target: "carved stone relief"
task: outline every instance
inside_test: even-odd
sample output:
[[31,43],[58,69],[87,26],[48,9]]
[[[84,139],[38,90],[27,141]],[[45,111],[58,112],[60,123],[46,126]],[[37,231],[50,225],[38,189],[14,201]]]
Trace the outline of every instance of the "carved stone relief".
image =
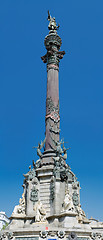
[[80,203],[79,205],[75,207],[75,208],[77,212],[78,216],[77,216],[79,224],[80,223],[89,223],[89,221],[86,217],[86,215],[82,208],[81,207]]
[[63,203],[62,207],[63,205],[62,211],[68,211],[69,212],[70,211],[75,212],[75,208],[73,203],[71,194],[69,193],[69,189],[67,189],[65,193],[65,197]]
[[61,230],[61,232],[60,230],[57,234],[59,238],[64,238],[65,234],[65,232]]
[[37,202],[36,202],[33,209],[35,212],[35,222],[42,222],[46,221],[46,211],[43,206],[41,202],[39,201]]
[[73,178],[73,182],[72,185],[73,189],[78,189],[76,188],[80,187],[79,182],[77,180],[76,176],[74,174],[72,180]]
[[74,190],[72,198],[74,206],[78,206],[79,204],[79,196],[77,192],[75,191]]
[[36,169],[33,167],[31,170],[31,166],[30,164],[29,169],[30,169],[28,173],[27,174],[23,174],[23,175],[25,178],[25,182],[28,182],[30,180],[31,181],[35,176],[36,178]]
[[50,185],[50,200],[53,201],[55,197],[55,184],[54,177],[52,177]]
[[41,230],[40,235],[42,238],[46,238],[48,234],[48,231],[42,231]]
[[77,236],[76,233],[72,232],[68,235],[67,239],[70,240],[77,240]]
[[98,233],[94,232],[96,233],[92,233],[91,238],[94,240],[103,240],[103,233]]
[[46,65],[54,64],[58,66],[59,66],[59,62],[61,58],[62,59],[65,53],[65,51],[58,51],[60,48],[62,41],[61,43],[61,39],[55,30],[53,31],[52,29],[47,36],[45,38],[44,44],[45,44],[47,51],[47,53],[43,56],[41,58],[45,64],[46,63],[48,64]]
[[51,97],[48,97],[46,101],[46,106],[47,112],[46,119],[50,117],[52,119],[56,122],[58,122],[60,119],[58,113],[59,115],[59,101],[56,107],[53,102]]
[[13,232],[6,232],[2,233],[1,231],[0,236],[0,240],[5,240],[3,239],[8,240],[12,239],[13,240],[14,236]]
[[14,232],[8,232],[7,235],[9,239],[13,239],[14,234],[12,233]]
[[[63,181],[67,181],[68,177],[69,170],[69,166],[65,163],[65,161],[62,156],[63,155],[52,158],[54,159],[54,168],[53,172],[55,177],[57,178],[55,179],[61,179],[62,183]],[[58,145],[58,147],[58,152],[62,150],[60,147],[60,150]]]
[[34,203],[38,201],[38,190],[34,185],[31,191],[30,198],[30,200],[34,202]]

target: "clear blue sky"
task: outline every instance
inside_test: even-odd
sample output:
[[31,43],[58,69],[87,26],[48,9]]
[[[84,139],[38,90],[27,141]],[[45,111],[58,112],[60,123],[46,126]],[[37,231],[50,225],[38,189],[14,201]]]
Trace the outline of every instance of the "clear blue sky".
[[72,147],[68,154],[68,163],[80,182],[81,186],[81,201],[82,207],[88,216],[103,220],[103,1],[101,0],[56,0],[49,1],[20,0],[1,0],[0,3],[0,210],[5,211],[8,216],[10,216],[14,207],[18,203],[22,193],[23,173],[26,173],[30,164],[32,163],[32,159],[37,160],[38,158],[32,147],[37,145],[39,141],[44,139],[45,125],[45,109],[46,87],[46,65],[41,61],[40,57],[46,53],[44,45],[44,38],[48,33],[47,10],[49,9],[52,16],[55,16],[57,23],[61,23],[59,33],[62,39],[62,45],[61,49],[66,51],[66,54],[60,63],[60,105],[61,127],[61,138],[63,137],[67,143],[67,147]]

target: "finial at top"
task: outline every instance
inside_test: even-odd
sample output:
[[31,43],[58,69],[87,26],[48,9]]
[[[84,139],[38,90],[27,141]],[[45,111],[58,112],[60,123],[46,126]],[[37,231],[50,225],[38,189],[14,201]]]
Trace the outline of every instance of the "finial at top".
[[59,29],[60,25],[57,26],[56,24],[55,17],[52,18],[48,9],[48,16],[47,20],[49,21],[48,29],[50,30],[54,30],[54,31],[58,29]]

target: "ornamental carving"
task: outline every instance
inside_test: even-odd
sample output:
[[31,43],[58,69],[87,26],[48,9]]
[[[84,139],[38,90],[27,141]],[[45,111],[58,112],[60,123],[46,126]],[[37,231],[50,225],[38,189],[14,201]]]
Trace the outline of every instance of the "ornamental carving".
[[31,191],[30,198],[30,200],[34,202],[34,203],[38,201],[38,189],[34,188],[36,187],[34,185]]
[[55,134],[59,134],[60,133],[60,129],[56,127],[54,129],[54,126],[50,126],[50,132],[51,132]]
[[86,215],[82,208],[81,207],[80,203],[79,205],[75,207],[76,210],[78,215],[77,218],[79,223],[89,223],[89,221],[86,217]]
[[46,238],[48,234],[48,231],[42,231],[41,230],[40,235],[42,238]]
[[103,240],[103,234],[101,233],[92,233],[91,239],[92,238],[94,240]]
[[62,59],[65,53],[65,51],[57,51],[60,49],[61,43],[61,39],[57,33],[50,32],[45,38],[45,39],[44,43],[47,50],[47,53],[43,56],[41,58],[44,63],[47,63],[47,65],[50,64],[56,64],[54,65],[59,66],[59,62],[60,60],[58,59]]
[[13,239],[13,232],[8,232],[7,235],[9,239]]
[[55,197],[55,186],[54,177],[52,177],[50,185],[50,200],[53,201]]
[[70,240],[77,240],[77,236],[76,233],[72,232],[71,232],[68,237],[67,239]]
[[48,97],[46,101],[46,107],[48,111],[48,115],[49,114],[52,112],[57,112],[58,114],[59,110],[59,101],[58,103],[56,107],[55,107],[51,97]]
[[25,174],[22,175],[25,177],[25,181],[23,182],[28,182],[29,179],[31,181],[35,176],[36,178],[36,170],[34,164],[32,170],[31,168],[31,164],[29,167],[29,171]]
[[[59,49],[60,49],[61,44],[62,44],[60,36],[55,32],[56,33],[52,33],[52,32],[48,34],[45,38],[45,39],[44,43],[47,50],[48,52],[51,48],[52,49],[54,50],[54,48],[52,47],[56,46],[57,46],[57,48],[56,50],[56,47],[55,49],[56,53],[57,52],[59,51],[57,49]],[[51,43],[52,41],[52,45]]]
[[[46,137],[42,142],[41,140],[41,144],[40,142],[37,147],[34,147],[36,146],[32,147],[37,149],[37,155],[41,158],[42,158],[42,154],[41,149],[44,148],[45,143],[46,141]],[[35,167],[38,168],[36,167],[41,167],[39,166],[41,165],[37,166],[37,161]],[[40,159],[39,162],[40,164]]]
[[[52,137],[51,135],[51,140],[54,146],[55,146],[54,150],[56,154],[57,157],[60,157],[60,161],[62,162],[62,160],[66,160],[67,158],[67,150],[69,149],[71,148],[67,148],[67,149],[64,147],[64,140],[59,141],[55,141]],[[63,148],[62,146],[63,144]]]
[[66,148],[63,156],[62,153],[63,155],[63,152],[61,146],[57,146],[57,149],[55,150],[56,154],[56,157],[53,158],[54,162],[54,168],[53,173],[56,179],[61,179],[62,183],[63,181],[67,181],[67,180],[69,176],[69,172],[70,168],[69,169],[68,163],[67,165],[65,161],[67,157],[66,149],[67,150]]
[[77,192],[75,191],[74,190],[73,195],[72,197],[74,206],[78,206],[79,204],[79,196]]
[[61,230],[61,232],[60,230],[57,234],[59,238],[64,238],[65,234],[65,232]]
[[59,114],[56,112],[54,111],[50,113],[51,114],[46,115],[45,119],[46,117],[46,119],[51,118],[54,122],[58,123],[60,120]]
[[4,240],[13,239],[13,232],[6,232],[4,233],[0,233],[0,240],[3,240],[6,239]]

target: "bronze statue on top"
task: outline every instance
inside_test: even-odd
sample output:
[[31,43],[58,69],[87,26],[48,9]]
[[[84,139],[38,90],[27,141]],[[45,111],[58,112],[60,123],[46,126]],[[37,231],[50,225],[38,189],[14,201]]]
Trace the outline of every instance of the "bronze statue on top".
[[48,18],[47,18],[49,22],[48,29],[51,30],[55,30],[59,29],[60,25],[57,26],[56,24],[55,17],[52,18],[48,10]]

